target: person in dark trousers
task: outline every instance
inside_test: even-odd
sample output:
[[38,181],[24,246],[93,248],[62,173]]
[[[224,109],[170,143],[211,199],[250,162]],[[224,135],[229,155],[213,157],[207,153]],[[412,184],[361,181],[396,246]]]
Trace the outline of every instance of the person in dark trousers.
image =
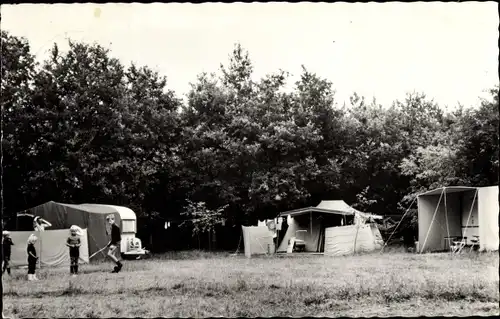
[[37,237],[33,234],[31,234],[28,239],[27,245],[28,261],[28,279],[29,281],[38,280],[35,273],[36,269],[36,264],[38,259],[36,251],[35,244],[37,240]]
[[69,247],[70,261],[70,272],[73,277],[77,275],[78,273],[78,263],[80,252],[81,240],[79,235],[78,234],[78,229],[74,226],[73,225],[70,229],[70,236],[68,237],[66,245]]
[[414,249],[415,244],[415,240],[416,240],[414,231],[412,227],[407,227],[403,232],[403,240],[404,246],[406,251],[409,252]]
[[13,246],[14,245],[10,236],[10,233],[7,231],[3,231],[2,234],[3,235],[2,240],[2,261],[3,265],[2,270],[2,276],[6,270],[9,275],[11,275],[10,266],[11,250],[11,246]]
[[112,272],[113,273],[118,273],[122,268],[122,264],[116,256],[117,250],[119,253],[120,249],[121,235],[121,231],[119,227],[115,224],[115,220],[114,215],[110,214],[106,218],[108,222],[111,226],[111,239],[108,245],[109,249],[108,251],[108,255],[116,264]]

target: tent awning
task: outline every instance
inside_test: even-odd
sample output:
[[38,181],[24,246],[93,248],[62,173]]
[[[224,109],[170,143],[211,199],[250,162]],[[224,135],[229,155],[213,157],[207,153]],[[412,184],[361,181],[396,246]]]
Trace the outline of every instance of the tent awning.
[[351,216],[357,214],[363,218],[382,219],[382,216],[366,213],[361,212],[353,208],[346,203],[342,200],[323,200],[315,207],[308,207],[284,212],[279,215],[280,217],[290,215],[291,217],[311,213],[322,213],[342,215],[347,215]]
[[324,213],[328,214],[349,215],[354,215],[354,213],[350,212],[331,210],[322,208],[312,207],[306,207],[308,208],[303,208],[284,212],[280,213],[279,217],[287,216],[289,215],[293,217],[294,216],[303,215],[309,213]]
[[435,189],[419,194],[417,195],[420,196],[428,196],[439,195],[444,192],[446,194],[451,193],[464,192],[469,191],[473,191],[477,189],[477,187],[456,186],[449,186],[447,187],[443,187]]

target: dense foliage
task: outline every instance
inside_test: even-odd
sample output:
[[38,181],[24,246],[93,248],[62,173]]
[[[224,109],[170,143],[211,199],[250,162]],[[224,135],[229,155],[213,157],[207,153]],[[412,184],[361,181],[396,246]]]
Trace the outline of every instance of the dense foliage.
[[98,202],[129,206],[137,212],[144,224],[153,227],[158,220],[181,220],[192,214],[203,220],[203,212],[215,212],[210,219],[209,228],[222,222],[233,225],[252,223],[260,218],[274,217],[279,211],[317,204],[321,199],[341,199],[361,210],[374,213],[396,215],[404,211],[417,192],[437,186],[454,185],[484,186],[498,184],[498,136],[499,116],[498,87],[491,89],[491,100],[478,101],[477,107],[468,109],[461,107],[450,113],[419,92],[408,94],[405,100],[384,106],[354,94],[349,105],[337,106],[334,85],[303,68],[300,79],[291,91],[283,90],[289,75],[282,69],[255,82],[252,63],[247,52],[237,44],[226,65],[221,65],[219,74],[200,74],[192,85],[185,104],[169,89],[167,79],[147,67],[125,66],[100,45],[69,42],[69,51],[62,53],[54,44],[49,59],[37,64],[26,40],[2,31],[1,101],[3,109],[4,199],[5,219],[15,212],[52,200],[71,203]]

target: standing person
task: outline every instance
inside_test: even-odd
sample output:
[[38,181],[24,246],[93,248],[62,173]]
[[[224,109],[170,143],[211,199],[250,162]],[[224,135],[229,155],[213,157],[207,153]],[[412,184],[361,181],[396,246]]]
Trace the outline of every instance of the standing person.
[[2,234],[2,260],[3,264],[2,271],[2,275],[7,270],[8,275],[11,275],[10,266],[11,250],[11,246],[13,246],[14,245],[10,236],[10,233],[7,231],[3,231]]
[[121,231],[119,227],[115,223],[115,218],[113,214],[109,214],[106,218],[111,227],[111,239],[108,245],[109,249],[108,251],[108,255],[116,264],[112,272],[113,273],[118,273],[121,269],[123,265],[116,256],[116,252],[121,250],[120,249],[121,235]]
[[41,232],[45,230],[45,228],[53,226],[49,222],[38,216],[36,216],[33,221],[33,226],[35,231],[39,231]]
[[409,252],[413,250],[415,244],[415,240],[416,240],[414,232],[411,226],[408,226],[403,232],[403,241],[406,253],[407,252]]
[[28,239],[27,243],[28,263],[28,279],[29,281],[38,280],[35,273],[36,269],[36,264],[38,259],[36,251],[35,244],[37,240],[37,237],[33,234],[31,234]]
[[73,277],[75,277],[78,273],[78,263],[80,252],[81,241],[77,226],[71,226],[70,229],[70,235],[67,239],[66,246],[70,247],[69,248],[70,260],[70,272]]

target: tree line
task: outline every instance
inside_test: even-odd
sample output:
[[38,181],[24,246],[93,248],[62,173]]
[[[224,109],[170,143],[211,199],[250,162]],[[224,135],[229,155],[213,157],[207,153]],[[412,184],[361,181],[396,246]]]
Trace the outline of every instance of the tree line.
[[69,50],[63,52],[54,44],[47,59],[37,62],[27,40],[2,31],[1,96],[3,123],[3,152],[4,218],[9,219],[17,212],[51,200],[68,203],[108,203],[130,207],[148,225],[164,221],[209,220],[214,224],[238,225],[255,223],[257,219],[272,218],[281,211],[315,205],[325,199],[342,199],[359,210],[384,215],[401,215],[418,192],[435,187],[450,185],[488,186],[498,184],[498,135],[499,117],[498,86],[490,88],[490,99],[479,99],[475,107],[458,106],[450,112],[419,92],[408,93],[404,100],[396,100],[390,105],[382,105],[354,93],[347,106],[336,103],[334,84],[304,68],[293,90],[284,90],[289,74],[281,69],[256,81],[253,76],[253,65],[248,52],[237,43],[218,74],[202,73],[193,81],[185,102],[169,88],[167,78],[147,66],[125,65],[113,57],[109,50],[99,45],[69,41]]

